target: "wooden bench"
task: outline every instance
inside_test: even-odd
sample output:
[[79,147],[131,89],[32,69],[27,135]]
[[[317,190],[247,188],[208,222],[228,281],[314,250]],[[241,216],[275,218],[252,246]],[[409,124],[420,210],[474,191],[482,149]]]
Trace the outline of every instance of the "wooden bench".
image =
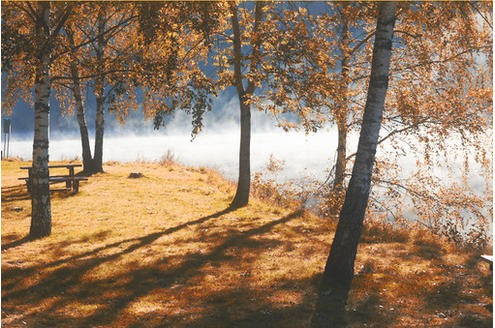
[[[56,165],[48,166],[48,168],[66,168],[70,171],[68,175],[57,175],[49,176],[49,183],[52,184],[57,183],[61,183],[65,182],[67,188],[61,189],[50,190],[52,191],[72,191],[76,194],[79,190],[79,185],[80,181],[85,181],[89,179],[86,177],[81,177],[75,176],[74,171],[74,167],[81,167],[81,164],[66,164],[64,165]],[[17,178],[19,180],[24,180],[27,186],[28,192],[31,192],[31,185],[32,167],[22,167],[20,168],[28,170],[28,177]]]
[[485,261],[486,262],[488,262],[490,266],[490,270],[494,271],[493,270],[493,255],[481,255],[481,259]]
[[[70,176],[50,176],[49,179],[50,184],[66,182],[66,188],[62,189],[55,189],[50,191],[69,191],[73,190],[76,194],[79,190],[79,182],[88,180],[88,178],[86,177],[75,177],[71,178]],[[28,177],[24,177],[22,178],[18,178],[18,180],[23,180],[25,181],[27,186],[28,192],[31,192],[31,179]]]

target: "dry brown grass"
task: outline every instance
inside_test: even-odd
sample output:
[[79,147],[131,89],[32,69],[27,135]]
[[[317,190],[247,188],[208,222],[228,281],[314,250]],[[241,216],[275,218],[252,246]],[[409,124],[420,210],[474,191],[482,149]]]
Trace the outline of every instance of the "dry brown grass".
[[[107,163],[104,174],[95,175],[82,185],[77,195],[54,194],[52,198],[53,231],[51,237],[30,242],[24,238],[29,230],[30,201],[24,186],[16,179],[26,174],[18,168],[29,163],[5,160],[2,164],[2,327],[304,327],[308,325],[317,298],[316,291],[335,225],[325,219],[279,207],[254,199],[248,207],[234,211],[226,210],[235,189],[216,172],[203,168],[189,168],[170,163],[164,166],[159,163]],[[491,274],[485,263],[478,262],[477,255],[461,251],[425,232],[399,231],[374,224],[366,228],[356,263],[356,274],[348,306],[347,319],[351,327],[492,327],[491,299],[492,291]],[[129,172],[142,172],[143,178],[128,179]]]

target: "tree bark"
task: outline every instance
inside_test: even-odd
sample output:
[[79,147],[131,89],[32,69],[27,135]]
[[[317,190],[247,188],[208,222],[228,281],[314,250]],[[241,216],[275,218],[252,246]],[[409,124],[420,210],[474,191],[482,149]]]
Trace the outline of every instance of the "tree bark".
[[86,172],[90,172],[94,170],[92,170],[93,162],[90,145],[88,130],[86,123],[84,107],[82,101],[81,91],[79,79],[77,75],[73,75],[74,89],[74,97],[76,102],[77,118],[80,131],[82,149],[83,171]]
[[[80,131],[82,149],[83,169],[84,173],[88,173],[92,171],[92,157],[89,138],[88,130],[85,118],[85,113],[84,106],[82,100],[81,86],[80,82],[79,71],[75,59],[75,55],[71,50],[71,60],[70,65],[71,73],[73,84],[73,93],[75,101],[77,116],[78,123]],[[74,45],[73,33],[70,28],[66,28],[67,35],[70,47],[74,49],[75,43]]]
[[346,165],[347,160],[346,159],[347,130],[345,119],[345,115],[342,119],[338,119],[337,123],[338,137],[338,141],[336,165],[335,176],[333,187],[334,192],[340,192],[344,189],[344,184]]
[[240,98],[240,139],[239,162],[239,174],[237,188],[235,196],[231,204],[231,208],[238,208],[247,205],[249,200],[250,186],[250,151],[251,129],[251,110],[249,105],[245,104],[244,100]]
[[[335,118],[337,123],[338,139],[337,156],[335,166],[335,173],[331,196],[333,200],[333,205],[330,209],[330,214],[338,214],[341,208],[344,198],[345,188],[344,184],[347,160],[346,157],[347,135],[348,95],[347,94],[350,83],[349,74],[349,48],[350,38],[348,24],[346,15],[343,12],[340,16],[342,27],[341,38],[339,47],[341,52],[342,59],[341,64],[340,85],[339,92],[339,100],[336,107]],[[346,5],[344,2],[344,9]]]
[[50,235],[51,231],[51,207],[49,185],[49,171],[48,167],[49,159],[49,129],[50,119],[49,115],[50,111],[50,59],[51,55],[50,16],[50,2],[39,2],[40,18],[36,24],[37,36],[38,66],[36,70],[35,83],[35,110],[33,152],[33,161],[31,175],[31,179],[32,209],[30,231],[29,236],[33,239],[44,237]]
[[249,200],[250,184],[250,146],[251,122],[250,105],[246,104],[246,93],[243,85],[242,76],[241,41],[240,29],[239,24],[236,5],[234,2],[230,2],[230,7],[232,15],[233,43],[234,71],[234,83],[237,90],[240,107],[240,138],[239,161],[239,171],[237,189],[233,200],[229,207],[234,208],[238,208],[247,205]]
[[347,162],[346,154],[347,136],[346,115],[344,114],[337,118],[338,143],[337,152],[337,157],[335,165],[335,173],[333,185],[329,197],[331,197],[331,206],[329,209],[329,215],[337,215],[341,209],[344,200],[345,190],[345,177]]
[[[250,152],[251,130],[251,108],[248,102],[250,98],[254,93],[256,88],[255,82],[249,77],[247,83],[247,88],[244,88],[242,76],[242,62],[241,43],[242,43],[237,10],[235,2],[230,3],[233,38],[234,76],[234,83],[236,87],[240,104],[240,138],[239,161],[239,173],[236,193],[231,204],[231,208],[239,208],[247,205],[249,201],[250,187]],[[261,39],[258,33],[263,14],[263,2],[257,1],[255,7],[255,20],[252,34],[251,45],[251,60],[249,72],[254,74],[258,68],[260,61],[260,55]]]
[[[313,321],[314,326],[337,326],[341,323],[333,324],[336,311],[343,313],[354,272],[354,264],[369,196],[373,166],[374,162],[388,83],[389,70],[392,45],[393,29],[396,18],[396,4],[392,2],[383,2],[379,4],[379,9],[371,69],[371,73],[357,153],[351,177],[340,216],[336,232],[320,286],[320,300]],[[325,308],[325,305],[337,306],[337,308]]]
[[[96,109],[95,132],[95,147],[94,158],[91,167],[91,173],[96,173],[103,172],[102,161],[103,163],[103,147],[104,125],[104,97],[97,95],[96,98]],[[103,86],[98,86],[97,94],[103,94],[104,90]],[[97,83],[97,85],[102,85],[102,83]]]
[[333,186],[335,191],[340,191],[343,189],[345,176],[346,164],[346,159],[347,125],[348,100],[347,93],[350,82],[349,79],[349,45],[350,39],[347,18],[344,13],[341,15],[342,25],[342,34],[340,42],[340,49],[342,58],[341,65],[339,96],[339,101],[337,105],[337,109],[335,116],[337,122],[338,134],[338,143],[336,164],[335,177]]
[[[104,92],[105,80],[103,76],[99,76],[95,78],[96,113],[95,128],[95,144],[94,157],[92,165],[92,173],[96,173],[103,172],[102,161],[103,163],[103,147],[104,125],[104,107],[105,97]],[[103,66],[105,42],[104,36],[105,26],[104,13],[102,12],[103,8],[101,8],[98,17],[98,36],[96,47],[96,56],[100,73],[104,70]]]

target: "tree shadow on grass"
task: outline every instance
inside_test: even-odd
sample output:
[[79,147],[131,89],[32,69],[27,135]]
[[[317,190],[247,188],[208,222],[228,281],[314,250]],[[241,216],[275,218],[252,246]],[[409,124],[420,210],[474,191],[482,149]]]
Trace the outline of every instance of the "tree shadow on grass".
[[[195,315],[191,318],[190,314],[181,314],[167,317],[157,326],[164,327],[176,327],[181,326],[190,328],[197,327],[232,327],[243,328],[258,327],[262,328],[267,327],[303,327],[307,326],[311,313],[314,301],[313,293],[307,290],[303,292],[301,299],[297,302],[282,304],[270,301],[268,298],[278,291],[283,287],[278,284],[267,290],[262,291],[266,297],[253,299],[253,290],[249,287],[233,288],[209,295],[207,299],[201,301],[201,305],[205,310]],[[314,281],[313,277],[300,280],[287,280],[283,283],[293,284],[312,285]],[[135,327],[139,327],[138,323]]]
[[22,245],[32,240],[31,239],[28,234],[27,236],[25,236],[20,239],[10,242],[3,244],[2,243],[1,250],[3,251]]
[[[335,294],[331,294],[319,293],[316,301],[315,310],[311,318],[311,328],[346,327],[351,324],[354,328],[356,325],[363,326],[377,327],[386,323],[394,323],[401,312],[394,309],[386,308],[386,301],[379,291],[384,286],[376,281],[374,287],[366,290],[365,295],[359,297],[359,300],[354,300],[347,303],[341,295]],[[353,289],[357,287],[351,287],[351,294]]]
[[[480,302],[477,296],[467,293],[470,286],[465,286],[462,280],[455,278],[454,279],[450,279],[440,284],[428,292],[425,298],[426,303],[428,307],[436,310],[444,315],[457,317],[453,326],[458,327],[467,327],[465,328],[477,327],[484,328],[493,327],[493,317],[479,312],[479,308],[484,304]],[[462,313],[453,309],[459,308],[460,303],[466,306]],[[487,304],[483,307],[489,311],[491,310],[485,306],[491,307],[493,304]]]
[[318,299],[316,303],[315,310],[311,319],[310,327],[313,328],[336,327],[334,328],[346,327],[347,324],[345,316],[345,300],[342,295],[334,294],[327,294],[320,292],[318,295]]
[[[121,241],[97,248],[91,251],[36,267],[25,268],[9,268],[3,272],[6,286],[3,290],[3,304],[13,304],[17,303],[37,305],[51,298],[56,297],[42,313],[32,313],[23,317],[24,322],[35,322],[39,325],[65,327],[87,327],[95,325],[112,325],[122,317],[124,311],[135,301],[157,289],[167,290],[174,287],[178,278],[185,282],[202,275],[201,270],[205,265],[233,260],[232,255],[227,254],[228,249],[236,248],[246,250],[264,248],[265,240],[255,240],[250,237],[268,232],[277,225],[285,223],[301,215],[297,212],[245,231],[240,231],[224,238],[222,242],[207,251],[203,250],[185,255],[181,262],[164,268],[163,263],[177,259],[163,258],[150,264],[131,266],[129,270],[111,277],[98,280],[88,280],[84,277],[102,264],[110,265],[110,262],[152,243],[162,236],[173,233],[181,229],[202,223],[230,212],[232,209],[228,208],[214,214],[167,229],[163,231]],[[96,310],[89,314],[69,317],[63,314],[63,309],[73,304],[80,303],[97,304]],[[7,283],[14,277],[19,281],[29,279],[33,274],[45,271],[50,271],[39,282],[23,288]],[[119,248],[116,253],[104,255],[100,253],[111,248]]]
[[87,257],[95,255],[103,251],[130,243],[136,243],[130,246],[121,252],[113,254],[107,258],[102,258],[108,260],[112,260],[122,255],[132,252],[153,242],[159,238],[166,235],[171,234],[187,227],[203,223],[214,218],[217,218],[232,211],[229,207],[223,210],[196,220],[187,222],[177,226],[141,237],[127,239],[119,241],[96,248],[90,251],[58,260],[33,268],[34,269],[44,269],[54,267]]
[[[232,211],[229,207],[211,215],[200,218],[196,220],[187,222],[165,230],[140,237],[122,240],[96,248],[92,250],[41,265],[25,268],[9,268],[5,270],[2,267],[2,274],[5,276],[14,276],[19,279],[28,277],[37,271],[45,270],[62,265],[73,264],[77,261],[87,262],[86,272],[105,262],[114,260],[124,255],[132,252],[153,242],[164,235],[168,235],[190,226],[200,224],[212,219],[217,218]],[[119,248],[129,243],[133,244],[116,253],[92,258],[92,256],[96,256],[100,253],[113,248]],[[12,245],[5,245],[5,249],[15,247],[30,241],[29,236],[17,241],[10,244]],[[63,242],[57,247],[64,247],[67,242]],[[56,276],[55,281],[56,284]]]
[[1,201],[4,203],[10,203],[16,201],[23,200],[27,200],[31,198],[30,194],[29,194],[25,185],[21,183],[21,185],[10,186],[1,188]]
[[[2,194],[1,199],[4,204],[9,203],[25,200],[30,200],[31,196],[27,189],[25,185],[16,185],[18,186],[6,187],[2,187]],[[64,199],[77,195],[78,193],[72,190],[67,190],[67,188],[60,188],[56,189],[52,188],[50,190],[50,195],[51,199],[60,198]]]
[[446,252],[438,241],[432,240],[426,240],[419,238],[414,241],[415,249],[413,253],[427,260],[441,259]]
[[360,243],[376,244],[381,243],[404,243],[408,241],[409,237],[409,231],[405,230],[397,229],[390,225],[384,223],[382,224],[378,224],[364,224],[363,229],[362,236],[360,240]]

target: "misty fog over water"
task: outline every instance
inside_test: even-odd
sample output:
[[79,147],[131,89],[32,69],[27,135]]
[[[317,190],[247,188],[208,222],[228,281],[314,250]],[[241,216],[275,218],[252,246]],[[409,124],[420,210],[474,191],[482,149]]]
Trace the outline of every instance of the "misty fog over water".
[[[186,133],[182,135],[157,135],[109,136],[104,139],[104,161],[136,162],[143,161],[158,161],[170,151],[178,162],[193,166],[203,166],[217,169],[229,179],[236,180],[238,168],[239,133],[230,132],[222,134],[201,134],[191,141],[191,136]],[[309,135],[299,132],[291,132],[287,133],[280,131],[276,132],[253,133],[251,143],[252,172],[263,170],[268,162],[271,154],[275,159],[285,161],[284,169],[279,173],[286,178],[302,178],[306,176],[311,176],[315,178],[325,178],[328,167],[333,161],[333,157],[336,147],[336,134],[330,131]],[[67,160],[81,157],[81,147],[80,140],[75,138],[63,139],[56,139],[52,138],[50,142],[50,160]],[[12,140],[10,146],[10,156],[31,160],[32,154],[32,140]]]
[[[238,170],[239,133],[233,131],[226,133],[201,133],[193,141],[187,131],[182,134],[165,135],[161,134],[108,136],[104,140],[104,161],[136,162],[136,170],[139,170],[139,161],[158,161],[170,151],[178,162],[197,167],[202,166],[216,169],[229,179],[236,181]],[[251,143],[251,172],[264,171],[271,155],[276,159],[284,161],[283,169],[276,175],[280,182],[291,179],[300,180],[314,179],[320,181],[324,181],[335,160],[337,143],[336,129],[329,129],[313,134],[295,131],[287,132],[277,130],[253,133]],[[81,159],[81,141],[74,137],[65,139],[55,138],[50,139],[50,161]],[[461,181],[464,158],[460,152],[452,151],[449,159],[438,163],[438,167],[431,168],[436,176],[448,179],[448,182]],[[10,145],[10,156],[30,160],[32,156],[32,139],[17,140],[12,138]],[[481,192],[486,183],[485,178],[480,174],[478,165],[472,162],[469,183],[471,187]],[[417,154],[408,154],[397,158],[405,176],[415,169]],[[378,149],[377,158],[385,158],[390,160],[391,146],[383,143]],[[358,137],[354,135],[348,147],[349,155],[355,151]],[[446,163],[451,169],[451,173],[445,170]]]
[[[139,170],[139,161],[157,161],[170,151],[177,161],[186,165],[207,167],[216,169],[229,179],[235,181],[238,173],[239,125],[239,107],[237,98],[226,94],[216,99],[214,111],[205,113],[203,130],[191,141],[191,118],[183,112],[174,113],[165,127],[155,132],[151,121],[145,121],[142,111],[131,113],[124,125],[118,124],[110,112],[106,120],[107,130],[104,138],[103,161],[137,162],[135,170]],[[280,183],[290,179],[304,181],[311,180],[324,181],[335,161],[337,144],[337,132],[335,127],[328,127],[316,133],[306,134],[302,131],[292,131],[286,132],[276,126],[276,121],[271,114],[253,109],[252,116],[251,164],[251,173],[264,171],[271,155],[276,159],[284,161],[283,169],[275,175]],[[75,116],[68,116],[61,118],[57,116],[57,120],[66,120],[69,127],[64,130],[53,128],[51,132],[49,151],[51,161],[81,159],[81,144]],[[447,184],[454,182],[461,182],[464,155],[454,148],[456,141],[452,141],[452,150],[447,149],[448,159],[438,159],[438,166],[432,168],[434,175],[443,178]],[[415,170],[416,160],[421,154],[410,152],[406,143],[403,144],[407,151],[399,157],[389,142],[378,145],[377,159],[397,160],[402,169],[404,178]],[[30,160],[32,156],[32,132],[20,132],[13,129],[10,145],[10,156]],[[486,181],[480,172],[481,168],[470,159],[471,172],[467,183],[478,192],[484,192]],[[356,151],[358,133],[349,133],[347,151],[350,155]],[[486,131],[487,144],[491,144],[491,131]],[[91,120],[87,120],[90,128],[93,124]],[[415,143],[410,138],[408,144]],[[444,168],[451,167],[449,172]]]
[[[104,140],[103,161],[114,161],[134,163],[132,171],[139,172],[141,161],[158,161],[170,151],[176,161],[189,166],[214,168],[227,178],[235,182],[238,175],[239,125],[237,119],[238,110],[235,106],[222,116],[206,116],[204,130],[192,140],[190,120],[188,116],[182,113],[174,116],[169,125],[158,131],[153,131],[150,122],[143,123],[142,119],[129,122],[119,129],[106,133]],[[273,118],[262,112],[252,111],[253,131],[251,141],[251,173],[261,172],[266,174],[266,167],[271,155],[277,160],[284,161],[283,169],[274,175],[268,175],[280,182],[293,181],[299,184],[316,181],[320,183],[325,182],[329,171],[335,162],[337,145],[337,132],[335,127],[325,128],[316,133],[306,134],[302,131],[292,131],[286,132],[276,126]],[[447,186],[453,183],[463,184],[462,172],[464,165],[464,155],[460,150],[456,150],[456,141],[452,140],[446,152],[447,157],[434,160],[435,166],[431,168],[433,175],[443,180]],[[81,160],[81,143],[77,128],[68,134],[52,130],[49,148],[50,160]],[[397,162],[402,170],[401,178],[407,178],[416,170],[416,160],[423,155],[412,151],[407,145],[415,142],[409,138],[408,142],[403,144],[405,152],[397,152],[388,141],[378,145],[377,160],[384,159]],[[14,133],[11,138],[9,156],[32,160],[32,135],[18,135]],[[491,181],[487,181],[480,165],[469,159],[470,172],[467,182],[474,192],[480,195],[486,193]],[[351,154],[356,152],[358,133],[350,133],[348,137],[347,153]],[[403,216],[412,220],[416,217],[412,204],[408,200]],[[491,146],[491,131],[487,131],[485,144]],[[146,129],[138,128],[148,125]]]

